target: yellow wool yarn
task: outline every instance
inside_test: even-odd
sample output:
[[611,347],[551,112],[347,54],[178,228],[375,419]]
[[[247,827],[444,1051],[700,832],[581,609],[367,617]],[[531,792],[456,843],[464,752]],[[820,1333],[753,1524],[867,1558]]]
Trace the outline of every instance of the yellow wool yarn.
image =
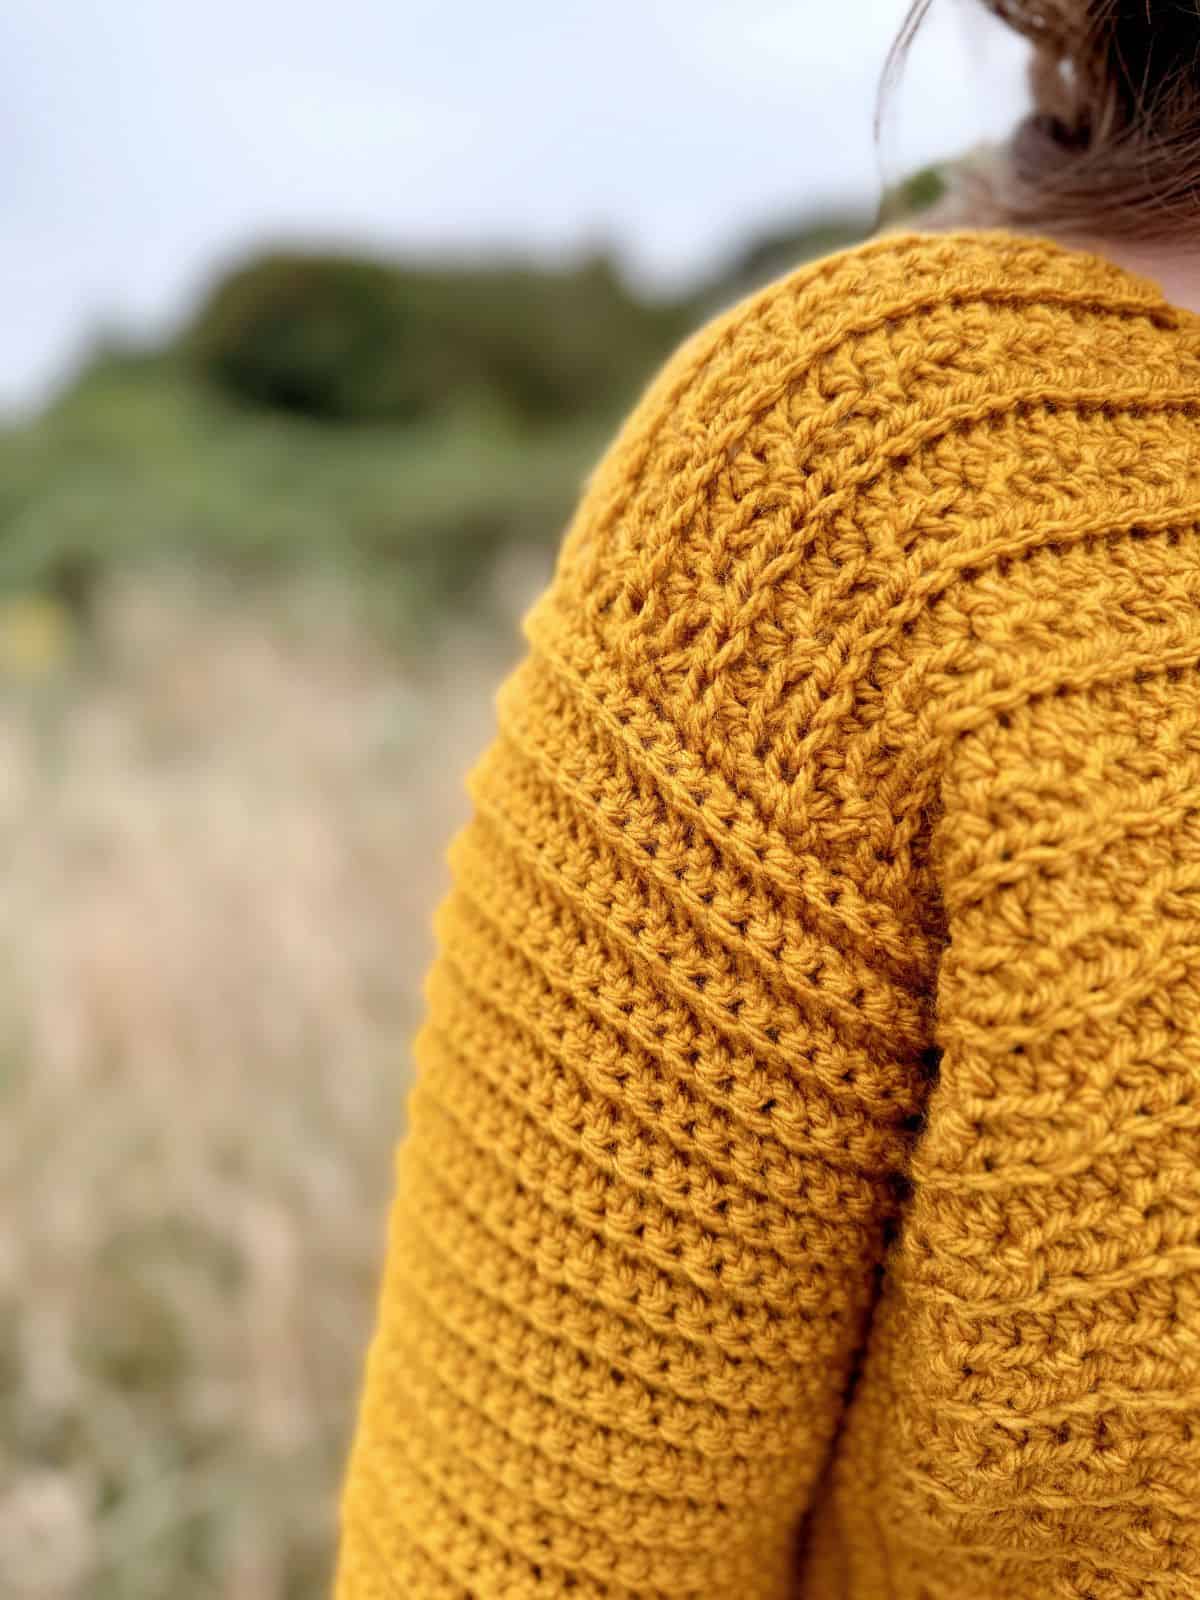
[[1200,1590],[1200,316],[1169,306],[1154,283],[1046,238],[988,231],[888,234],[790,273],[707,324],[666,362],[587,483],[549,587],[526,618],[528,654],[499,692],[497,737],[472,772],[473,818],[456,840],[402,1145],[384,1282],[344,1498],[338,1600],[664,1600],[1182,1600]]

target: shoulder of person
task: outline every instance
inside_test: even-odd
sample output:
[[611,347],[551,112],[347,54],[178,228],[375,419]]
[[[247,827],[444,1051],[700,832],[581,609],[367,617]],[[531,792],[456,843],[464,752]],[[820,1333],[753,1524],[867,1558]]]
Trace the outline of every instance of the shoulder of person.
[[1150,359],[1177,315],[1153,285],[1097,256],[1036,235],[991,228],[925,233],[897,228],[792,269],[713,316],[680,344],[654,375],[586,482],[588,491],[567,533],[569,547],[601,539],[615,551],[613,521],[621,519],[634,540],[681,527],[701,500],[738,503],[750,489],[790,495],[794,509],[906,458],[922,438],[1025,399],[1095,360],[1101,369]]
[[1173,314],[1153,284],[1091,255],[1040,237],[996,228],[929,233],[894,229],[791,269],[710,318],[679,345],[654,374],[588,476],[561,545],[559,570],[583,564],[583,581],[654,551],[766,513],[785,498],[793,521],[838,491],[848,494],[908,459],[921,440],[1018,403],[1104,353],[1103,322],[1112,329],[1110,367],[1147,359],[1142,345],[1131,349],[1122,329],[1132,323],[1163,340],[1152,319],[1169,322]]
[[[916,357],[936,331],[967,355],[986,340],[987,324],[979,309],[1020,313],[1045,305],[1115,313],[1168,311],[1156,287],[1092,253],[1068,247],[1043,236],[989,227],[928,233],[897,228],[795,267],[719,312],[682,342],[656,374],[626,426],[634,430],[677,417],[707,423],[712,436],[769,407],[783,390],[806,391],[815,411],[828,396],[818,382],[823,368],[837,366],[836,393],[843,397],[852,390],[854,357],[861,361],[860,386],[867,393],[893,368],[900,373],[928,366]],[[953,370],[952,349],[936,352],[949,375]],[[1002,337],[1003,318],[992,316],[992,331]]]

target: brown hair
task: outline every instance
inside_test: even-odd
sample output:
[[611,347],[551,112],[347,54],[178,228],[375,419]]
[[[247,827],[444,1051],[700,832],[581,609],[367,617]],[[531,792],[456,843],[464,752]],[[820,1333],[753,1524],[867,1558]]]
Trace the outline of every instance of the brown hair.
[[[965,222],[1161,240],[1200,222],[1200,0],[981,0],[987,9],[1031,41],[1033,52],[1028,75],[1033,107],[1000,149],[973,152],[946,172],[950,191],[929,220],[933,226]],[[890,50],[880,82],[876,114],[877,138],[884,102],[933,0],[915,0]]]

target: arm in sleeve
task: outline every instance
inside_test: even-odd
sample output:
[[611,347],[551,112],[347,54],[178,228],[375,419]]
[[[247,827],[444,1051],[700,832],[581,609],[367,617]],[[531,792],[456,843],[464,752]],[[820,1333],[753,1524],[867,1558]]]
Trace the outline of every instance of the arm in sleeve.
[[680,348],[586,486],[549,587],[525,620],[529,652],[499,692],[497,735],[471,774],[472,818],[452,845],[453,888],[442,906],[391,1217],[385,1276],[343,1503],[338,1600],[589,1597],[781,1597],[788,1593],[797,1537],[828,1454],[866,1328],[922,1081],[933,948],[920,914],[919,792],[897,785],[866,673],[870,641],[854,620],[850,573],[870,579],[874,555],[785,468],[806,425],[792,389],[775,381],[757,404],[739,351],[747,325],[725,320]]

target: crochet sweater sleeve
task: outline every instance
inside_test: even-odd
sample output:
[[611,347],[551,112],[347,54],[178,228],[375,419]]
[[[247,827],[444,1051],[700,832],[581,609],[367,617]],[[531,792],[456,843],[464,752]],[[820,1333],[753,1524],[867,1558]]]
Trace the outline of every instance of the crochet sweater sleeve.
[[[550,585],[526,618],[527,654],[498,694],[498,733],[470,776],[473,816],[452,847],[453,887],[442,908],[392,1213],[386,1271],[343,1505],[339,1600],[463,1597],[774,1597],[789,1594],[798,1540],[855,1375],[933,1054],[930,1000],[942,938],[927,865],[926,778],[909,757],[917,712],[895,686],[918,602],[905,587],[905,521],[884,508],[872,442],[901,409],[866,251],[808,268],[723,314],[682,346],[656,377],[585,487]],[[894,267],[897,292],[919,296],[920,256]]]

